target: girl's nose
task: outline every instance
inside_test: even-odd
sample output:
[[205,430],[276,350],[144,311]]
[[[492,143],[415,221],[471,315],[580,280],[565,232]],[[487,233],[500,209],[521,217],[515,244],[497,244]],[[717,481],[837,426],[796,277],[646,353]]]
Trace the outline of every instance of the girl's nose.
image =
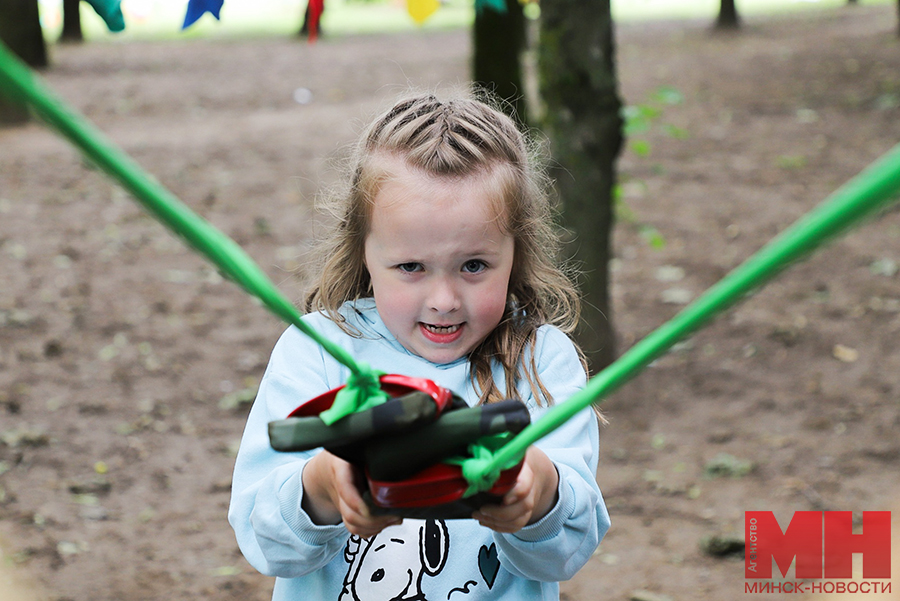
[[428,297],[428,303],[430,310],[443,314],[448,314],[460,308],[460,299],[454,285],[445,278],[440,278],[435,280]]

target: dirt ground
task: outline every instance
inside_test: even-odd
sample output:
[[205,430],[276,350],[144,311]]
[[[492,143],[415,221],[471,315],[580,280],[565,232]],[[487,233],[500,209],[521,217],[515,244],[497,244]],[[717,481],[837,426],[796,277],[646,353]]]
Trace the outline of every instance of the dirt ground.
[[[0,533],[4,565],[36,585],[35,598],[57,600],[267,600],[273,583],[243,561],[225,518],[233,459],[249,402],[282,324],[220,277],[47,129],[33,125],[0,132]],[[801,264],[660,360],[603,404],[611,424],[602,432],[599,478],[614,524],[593,560],[563,588],[564,599],[728,599],[744,593],[741,559],[708,555],[703,548],[710,536],[743,538],[743,511],[772,509],[781,520],[804,510],[900,510],[900,212],[893,209]],[[613,317],[624,351],[900,139],[900,51],[894,6],[862,7],[788,18],[748,20],[739,35],[712,35],[706,22],[628,24],[618,29],[618,60],[623,96],[628,104],[653,104],[660,88],[677,90],[645,139],[650,155],[628,151],[620,162],[627,213],[615,230]],[[466,81],[469,44],[465,31],[325,40],[314,47],[288,40],[96,44],[54,47],[47,82],[182,199],[242,244],[291,298],[300,297],[299,270],[321,218],[314,210],[315,191],[335,180],[333,162],[367,116],[409,82],[424,87]]]

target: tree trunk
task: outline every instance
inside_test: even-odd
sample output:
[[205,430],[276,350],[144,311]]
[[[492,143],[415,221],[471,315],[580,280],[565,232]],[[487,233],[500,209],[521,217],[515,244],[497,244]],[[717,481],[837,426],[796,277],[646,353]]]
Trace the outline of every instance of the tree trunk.
[[615,183],[615,163],[622,145],[621,103],[615,70],[613,25],[609,0],[541,0],[541,32],[538,53],[541,95],[545,104],[544,129],[550,140],[554,166],[551,173],[555,179],[562,206],[563,224],[572,235],[567,246],[582,270],[583,319],[576,337],[588,357],[592,370],[596,371],[608,365],[615,357],[615,339],[612,323],[608,291],[608,264],[611,257],[611,234],[613,223],[613,191]]
[[[18,56],[30,66],[39,68],[47,66],[47,52],[40,25],[37,0],[0,0],[0,39]],[[0,125],[20,124],[28,121],[28,113],[25,108],[0,96]]]
[[720,11],[715,26],[716,29],[738,29],[740,26],[740,19],[736,9],[735,0],[721,0]]
[[304,12],[304,14],[298,34],[301,37],[308,37],[309,33],[309,16],[310,10],[308,2]]
[[526,106],[521,64],[521,55],[525,46],[525,19],[521,3],[517,0],[506,0],[506,12],[502,13],[487,7],[476,11],[473,29],[473,43],[472,76],[474,83],[495,93],[498,98],[508,104],[503,108],[522,124],[527,121]]
[[63,0],[63,27],[60,37],[60,41],[66,42],[79,43],[83,41],[83,36],[80,18],[80,4],[81,0]]

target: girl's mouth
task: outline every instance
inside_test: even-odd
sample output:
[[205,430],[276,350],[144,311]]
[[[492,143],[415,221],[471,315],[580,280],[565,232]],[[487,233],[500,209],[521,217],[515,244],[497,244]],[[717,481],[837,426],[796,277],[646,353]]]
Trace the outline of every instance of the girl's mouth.
[[452,343],[461,336],[464,324],[457,324],[444,326],[424,323],[420,322],[419,326],[425,338],[432,342],[442,344]]

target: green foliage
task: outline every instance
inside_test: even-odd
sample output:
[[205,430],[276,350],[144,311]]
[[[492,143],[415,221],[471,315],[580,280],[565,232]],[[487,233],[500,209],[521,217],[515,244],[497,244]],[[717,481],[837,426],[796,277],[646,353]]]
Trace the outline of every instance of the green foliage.
[[[673,139],[682,140],[689,138],[689,132],[685,129],[662,121],[666,108],[684,103],[684,95],[672,86],[661,86],[651,93],[645,102],[638,104],[625,106],[622,110],[623,126],[623,133],[628,142],[627,148],[637,157],[645,159],[651,155],[652,145],[648,138],[651,134],[659,132]],[[614,199],[617,218],[635,226],[641,238],[652,248],[658,250],[666,247],[666,241],[663,235],[654,227],[641,222],[633,210],[629,207],[624,199],[621,184],[614,189]],[[663,169],[659,164],[651,167],[654,173],[661,173]],[[631,183],[641,185],[641,181]]]
[[670,137],[675,139],[682,140],[689,138],[689,134],[687,130],[670,124],[666,124],[662,126],[663,131]]
[[658,108],[645,104],[643,105],[633,105],[625,106],[622,111],[622,115],[624,120],[624,133],[626,137],[631,137],[636,134],[641,134],[649,131],[654,121],[660,116],[661,112]]
[[623,124],[623,133],[629,141],[629,147],[638,157],[646,157],[650,155],[652,147],[648,140],[639,136],[650,133],[658,129],[671,138],[682,140],[689,137],[687,130],[674,125],[660,122],[666,107],[679,105],[684,102],[684,96],[676,89],[669,86],[662,86],[654,91],[644,103],[625,106],[622,111]]
[[252,376],[244,379],[245,387],[228,393],[221,398],[218,403],[219,408],[225,410],[238,410],[251,406],[255,399],[258,391],[258,383]]
[[792,170],[800,169],[806,166],[807,162],[807,158],[802,155],[782,155],[777,158],[776,163],[781,169]]
[[662,86],[655,91],[651,97],[652,100],[660,104],[669,105],[679,105],[684,102],[684,98],[680,91],[670,86]]
[[647,157],[650,155],[651,147],[650,143],[645,140],[637,139],[633,140],[630,146],[631,150],[637,155],[641,157]]
[[629,207],[622,197],[622,190],[621,185],[617,185],[613,191],[614,199],[614,206],[616,218],[621,221],[633,225],[637,228],[639,235],[649,246],[655,250],[662,250],[666,245],[666,241],[663,235],[653,226],[640,222],[638,217],[634,211]]
[[639,227],[639,233],[642,239],[643,239],[647,242],[649,246],[655,250],[662,250],[666,245],[666,241],[664,237],[655,227],[644,224]]
[[705,465],[704,469],[704,473],[707,478],[721,478],[725,477],[734,478],[741,478],[751,473],[755,467],[752,462],[740,459],[732,455],[723,452],[718,454]]

